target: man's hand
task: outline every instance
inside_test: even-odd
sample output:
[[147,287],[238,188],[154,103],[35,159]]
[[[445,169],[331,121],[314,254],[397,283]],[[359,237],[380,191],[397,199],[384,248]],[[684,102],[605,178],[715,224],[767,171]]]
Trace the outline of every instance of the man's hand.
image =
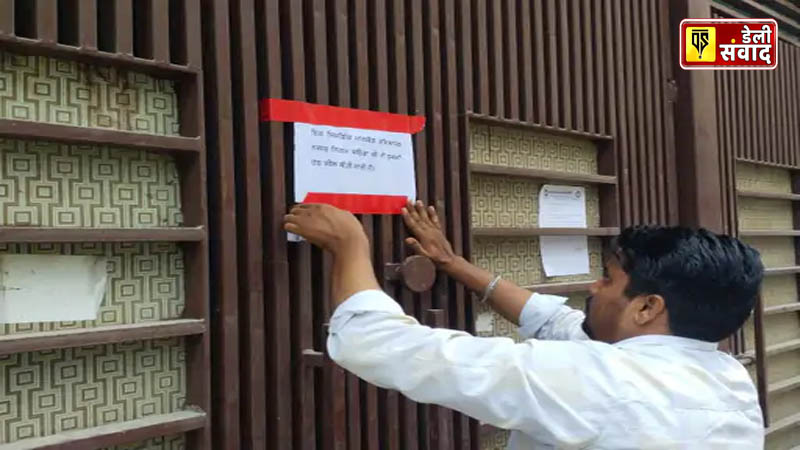
[[285,216],[284,225],[285,230],[301,236],[312,243],[335,254],[348,248],[359,247],[369,248],[368,239],[360,222],[351,213],[329,205],[319,204],[298,204],[292,208],[289,214]]
[[404,241],[418,253],[427,257],[440,267],[446,266],[454,261],[457,257],[442,230],[435,208],[431,206],[425,207],[423,203],[419,201],[414,204],[410,200],[402,212],[405,223],[415,237],[409,237]]

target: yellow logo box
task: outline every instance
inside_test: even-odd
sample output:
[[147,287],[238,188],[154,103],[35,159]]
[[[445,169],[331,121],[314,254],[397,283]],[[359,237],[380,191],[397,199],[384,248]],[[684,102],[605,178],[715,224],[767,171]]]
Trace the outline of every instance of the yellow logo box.
[[716,29],[713,27],[687,27],[684,41],[686,46],[686,62],[715,62],[717,50],[716,47]]

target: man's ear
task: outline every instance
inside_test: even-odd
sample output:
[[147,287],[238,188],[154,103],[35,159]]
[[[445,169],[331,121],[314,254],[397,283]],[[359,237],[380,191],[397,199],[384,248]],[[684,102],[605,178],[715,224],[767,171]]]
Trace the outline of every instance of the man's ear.
[[634,321],[640,326],[648,324],[657,318],[662,314],[666,312],[666,307],[664,298],[662,296],[654,294],[638,296],[634,301],[636,302],[636,308],[634,312]]

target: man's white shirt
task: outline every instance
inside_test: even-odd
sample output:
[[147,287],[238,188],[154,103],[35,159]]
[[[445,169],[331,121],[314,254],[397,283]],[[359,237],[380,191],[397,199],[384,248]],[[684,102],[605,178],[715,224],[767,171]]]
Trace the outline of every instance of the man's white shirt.
[[330,357],[345,369],[380,387],[397,390],[416,402],[440,404],[512,433],[509,449],[762,449],[764,444],[763,421],[756,390],[745,368],[728,354],[718,351],[715,343],[664,335],[641,336],[610,344],[589,340],[581,327],[585,314],[564,305],[564,297],[533,294],[521,313],[519,333],[526,341],[519,343],[504,337],[475,337],[461,331],[428,328],[402,312],[402,308],[381,290],[367,290],[354,295],[338,306],[330,322],[327,346]]

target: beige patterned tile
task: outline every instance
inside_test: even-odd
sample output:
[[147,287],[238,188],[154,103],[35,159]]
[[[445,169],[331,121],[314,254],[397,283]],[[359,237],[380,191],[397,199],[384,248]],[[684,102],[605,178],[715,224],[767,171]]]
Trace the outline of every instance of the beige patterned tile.
[[[470,180],[470,188],[472,227],[490,227],[521,228],[538,227],[538,209],[539,193],[542,183],[530,179],[489,175],[472,174]],[[599,204],[599,194],[596,186],[586,186],[586,203],[587,227],[598,227],[600,223]]]
[[736,164],[736,185],[737,189],[741,190],[771,193],[791,193],[791,176],[789,170],[759,165],[740,162]]
[[0,442],[7,443],[31,437],[45,436],[69,430],[80,429],[177,411],[184,407],[186,392],[185,382],[186,370],[185,354],[182,339],[168,339],[14,354],[0,357],[0,402]]
[[87,127],[112,129],[162,135],[175,135],[179,133],[179,125],[177,96],[173,81],[156,79],[144,74],[105,67],[94,67],[80,63],[37,56],[26,56],[0,51],[0,118],[24,120]]

